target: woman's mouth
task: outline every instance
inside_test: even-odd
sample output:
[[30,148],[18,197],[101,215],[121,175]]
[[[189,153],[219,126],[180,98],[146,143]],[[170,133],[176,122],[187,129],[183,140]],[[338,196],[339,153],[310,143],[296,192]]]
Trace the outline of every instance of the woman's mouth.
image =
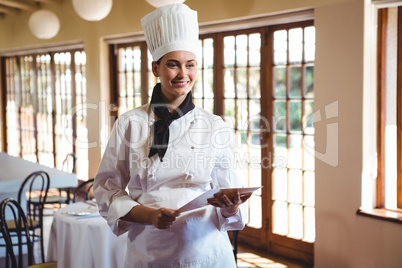
[[190,81],[174,81],[172,82],[175,86],[182,87],[186,86],[189,82]]

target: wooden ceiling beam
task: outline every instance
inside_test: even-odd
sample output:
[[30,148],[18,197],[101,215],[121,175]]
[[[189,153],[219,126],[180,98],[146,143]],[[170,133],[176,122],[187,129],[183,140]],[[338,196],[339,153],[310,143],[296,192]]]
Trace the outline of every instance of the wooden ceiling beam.
[[15,9],[3,6],[0,6],[0,13],[7,14],[11,14],[16,13],[17,10]]
[[6,6],[8,7],[20,9],[25,10],[31,10],[37,7],[36,4],[23,1],[7,0],[0,0],[0,5]]

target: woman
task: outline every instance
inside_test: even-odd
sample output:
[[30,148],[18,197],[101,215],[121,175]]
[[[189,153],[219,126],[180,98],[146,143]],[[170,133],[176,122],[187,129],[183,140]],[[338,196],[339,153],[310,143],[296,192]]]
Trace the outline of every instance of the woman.
[[238,193],[231,200],[225,195],[217,195],[208,202],[212,205],[180,213],[178,209],[199,195],[212,188],[240,187],[240,183],[233,171],[234,155],[230,130],[220,117],[211,114],[193,104],[191,92],[197,73],[196,50],[198,39],[198,26],[196,13],[182,3],[160,7],[142,19],[142,23],[147,43],[153,57],[152,73],[161,80],[154,88],[150,104],[131,110],[119,117],[114,126],[105,152],[95,179],[94,190],[101,214],[106,220],[115,234],[119,235],[128,231],[128,248],[125,263],[125,267],[236,267],[231,245],[226,230],[243,229],[245,222],[245,214],[243,202],[250,196],[242,196]]

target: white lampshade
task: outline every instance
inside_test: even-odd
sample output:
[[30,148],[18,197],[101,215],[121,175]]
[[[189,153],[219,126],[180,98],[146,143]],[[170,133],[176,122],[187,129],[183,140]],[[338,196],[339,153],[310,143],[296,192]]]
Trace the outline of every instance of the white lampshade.
[[47,10],[38,10],[33,13],[30,17],[28,22],[30,30],[34,36],[40,39],[50,39],[57,35],[60,28],[60,23],[58,18],[54,12]]
[[184,0],[146,0],[149,4],[157,8],[161,6],[172,4],[178,3],[182,3],[186,1]]
[[110,12],[112,8],[113,0],[73,0],[73,6],[78,15],[83,19],[89,21],[99,21],[105,18]]

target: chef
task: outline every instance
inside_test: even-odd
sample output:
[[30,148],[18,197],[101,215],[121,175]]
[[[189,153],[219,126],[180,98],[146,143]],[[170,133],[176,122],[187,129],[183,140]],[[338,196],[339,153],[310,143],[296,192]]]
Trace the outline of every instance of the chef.
[[196,50],[198,46],[198,28],[197,13],[184,4],[174,4],[161,7],[150,13],[141,20],[147,44],[153,58],[152,73],[161,80],[154,87],[150,103],[126,112],[117,119],[114,125],[94,182],[94,191],[101,215],[106,219],[113,232],[118,235],[128,232],[128,244],[125,267],[183,267],[228,268],[236,266],[231,244],[227,234],[227,230],[239,230],[244,228],[246,219],[245,202],[250,195],[241,196],[238,192],[232,198],[219,193],[209,200],[209,205],[183,212],[178,209],[210,189],[242,187],[234,169],[234,149],[232,133],[225,122],[221,118],[193,105],[191,90],[196,79],[197,71]]

